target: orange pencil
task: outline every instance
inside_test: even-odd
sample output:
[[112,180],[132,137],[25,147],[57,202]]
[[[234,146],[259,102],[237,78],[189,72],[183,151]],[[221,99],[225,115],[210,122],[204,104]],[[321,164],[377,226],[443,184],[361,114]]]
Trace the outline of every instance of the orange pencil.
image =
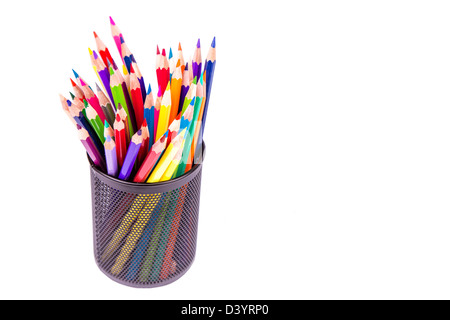
[[178,109],[180,98],[182,82],[182,72],[181,66],[177,66],[172,76],[171,83],[171,110],[169,120],[169,125],[175,119],[178,113]]

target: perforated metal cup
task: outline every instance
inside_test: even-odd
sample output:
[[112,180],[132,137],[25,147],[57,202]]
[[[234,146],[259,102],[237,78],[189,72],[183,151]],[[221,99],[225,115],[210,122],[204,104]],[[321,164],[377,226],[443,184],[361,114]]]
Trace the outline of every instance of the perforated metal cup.
[[152,184],[140,184],[122,181],[109,176],[98,170],[91,161],[91,182],[95,260],[100,270],[114,281],[132,287],[148,288],[166,285],[178,279],[186,273],[194,261],[196,249],[198,221],[200,198],[202,163],[194,165],[188,173],[176,179],[165,182]]

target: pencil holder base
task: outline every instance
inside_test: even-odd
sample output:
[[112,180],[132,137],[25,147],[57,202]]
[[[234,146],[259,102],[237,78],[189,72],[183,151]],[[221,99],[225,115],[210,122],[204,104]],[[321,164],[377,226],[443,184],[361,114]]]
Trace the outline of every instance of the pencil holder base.
[[139,288],[149,288],[167,285],[181,278],[191,267],[195,258],[197,237],[201,182],[202,164],[197,164],[186,174],[176,179],[165,182],[153,184],[139,184],[122,181],[109,176],[99,171],[91,162],[91,183],[93,222],[94,254],[96,263],[100,270],[111,279],[123,285]]

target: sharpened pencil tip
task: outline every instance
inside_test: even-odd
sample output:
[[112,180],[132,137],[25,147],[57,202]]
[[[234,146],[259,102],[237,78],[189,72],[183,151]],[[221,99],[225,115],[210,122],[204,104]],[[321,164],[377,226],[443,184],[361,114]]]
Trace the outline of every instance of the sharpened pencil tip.
[[98,93],[99,91],[100,93],[101,89],[97,83],[96,81],[95,85],[96,83],[96,89]]
[[96,32],[94,31],[93,33],[95,38],[98,38],[98,36]]
[[98,56],[95,50],[93,52],[94,59],[97,60],[98,58]]
[[215,40],[216,42],[216,37],[214,37],[212,42],[211,47],[214,48],[216,47],[216,43]]
[[161,54],[160,53],[160,50],[158,44],[157,46],[157,55]]
[[111,16],[109,17],[110,19],[110,23],[113,25],[115,25],[115,23]]
[[109,124],[105,119],[104,124],[105,128],[109,128]]
[[173,56],[172,50],[170,47],[169,54],[168,58],[171,59]]
[[79,81],[80,80],[81,87],[82,85],[84,87],[86,84],[80,77]]
[[142,125],[142,127],[147,127],[148,125],[146,118],[145,117]]
[[89,54],[92,55],[93,55],[93,53],[92,49],[88,47]]
[[166,56],[166,52],[164,48],[163,47],[161,55],[162,54],[164,56]]
[[71,83],[73,87],[76,87],[78,85],[70,78]]
[[73,68],[72,70],[74,75],[77,80],[79,77],[79,76],[74,70]]
[[125,42],[123,37],[120,35],[120,40],[122,45],[124,42]]
[[151,86],[149,83],[147,93],[148,96],[152,91]]
[[197,45],[197,49],[198,48],[202,47],[200,45],[200,39],[198,39]]
[[181,43],[179,43],[178,50],[181,51],[182,51]]

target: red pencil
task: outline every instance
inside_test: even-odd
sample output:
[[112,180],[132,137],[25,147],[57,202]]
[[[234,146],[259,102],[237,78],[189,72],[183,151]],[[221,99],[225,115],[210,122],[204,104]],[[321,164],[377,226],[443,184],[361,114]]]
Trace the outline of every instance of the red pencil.
[[118,169],[120,170],[123,164],[127,151],[128,146],[127,145],[126,133],[124,120],[122,119],[121,118],[119,114],[116,115],[116,120],[114,123],[114,130],[116,147],[117,157]]
[[141,127],[143,123],[144,113],[144,103],[142,97],[142,93],[139,81],[133,67],[131,67],[130,78],[130,95],[135,116],[137,128]]
[[83,92],[81,88],[70,78],[71,83],[73,88],[75,97],[79,99],[80,102],[84,103],[85,97]]
[[98,36],[95,31],[94,33],[97,49],[101,58],[104,63],[105,66],[108,66],[108,59],[110,64],[114,65],[115,63],[111,55],[109,50],[103,42]]

